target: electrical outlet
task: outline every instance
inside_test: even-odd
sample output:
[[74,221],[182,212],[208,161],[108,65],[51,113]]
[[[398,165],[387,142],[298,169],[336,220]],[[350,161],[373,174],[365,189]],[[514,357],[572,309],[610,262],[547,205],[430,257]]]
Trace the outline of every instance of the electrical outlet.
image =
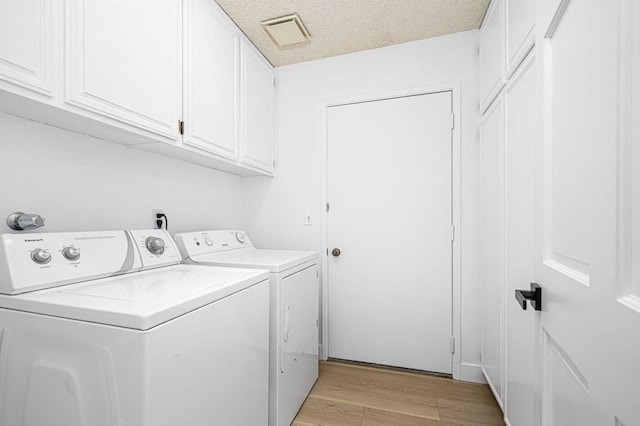
[[307,226],[312,226],[313,224],[312,216],[310,212],[306,211],[305,210],[304,217],[304,225]]
[[164,214],[164,210],[162,209],[152,209],[152,228],[157,229],[155,228],[160,228],[157,223],[158,217],[157,219],[157,214]]

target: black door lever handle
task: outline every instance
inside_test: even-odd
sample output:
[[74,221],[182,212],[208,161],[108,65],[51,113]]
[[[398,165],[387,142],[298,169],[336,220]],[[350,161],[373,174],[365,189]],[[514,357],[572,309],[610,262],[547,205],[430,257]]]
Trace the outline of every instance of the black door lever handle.
[[524,311],[527,307],[527,300],[529,300],[532,307],[537,311],[542,311],[542,289],[539,285],[535,283],[531,283],[530,287],[531,291],[523,290],[515,290],[515,297],[518,302],[521,306]]

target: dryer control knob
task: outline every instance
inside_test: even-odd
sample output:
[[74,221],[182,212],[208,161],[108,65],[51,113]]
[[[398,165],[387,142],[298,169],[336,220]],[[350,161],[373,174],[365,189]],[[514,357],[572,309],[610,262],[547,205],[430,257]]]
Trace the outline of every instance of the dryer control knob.
[[239,242],[243,244],[246,242],[246,234],[243,232],[236,232],[235,236],[238,241]]
[[206,237],[205,239],[205,243],[209,246],[213,246],[214,242],[213,241],[210,237]]
[[73,247],[65,247],[62,251],[63,256],[68,260],[73,261],[78,260],[80,257],[80,252],[77,248]]
[[152,254],[157,255],[161,255],[164,251],[165,247],[165,243],[163,239],[155,237],[149,237],[145,239],[145,244],[147,248]]
[[50,262],[51,260],[51,255],[48,251],[38,248],[31,252],[31,257],[33,261],[39,264],[46,264]]

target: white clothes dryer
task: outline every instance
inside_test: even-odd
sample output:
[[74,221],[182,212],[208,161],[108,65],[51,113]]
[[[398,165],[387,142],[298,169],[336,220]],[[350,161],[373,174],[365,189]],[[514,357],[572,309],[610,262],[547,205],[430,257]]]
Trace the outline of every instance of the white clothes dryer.
[[45,234],[4,234],[0,239],[0,425],[92,426],[265,425],[268,420],[268,367],[269,275],[267,271],[178,264],[181,258],[171,237],[163,230]]
[[270,270],[270,350],[269,383],[269,426],[289,426],[318,378],[318,322],[319,288],[318,253],[313,251],[270,250],[255,248],[245,232],[236,230],[217,230],[188,233],[181,233],[174,235],[185,263],[202,265],[265,269]]

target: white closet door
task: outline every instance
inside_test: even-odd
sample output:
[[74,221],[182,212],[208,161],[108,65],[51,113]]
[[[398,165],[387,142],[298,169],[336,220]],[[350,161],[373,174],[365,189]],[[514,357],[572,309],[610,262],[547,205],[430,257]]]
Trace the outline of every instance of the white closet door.
[[535,371],[539,348],[536,330],[539,326],[540,314],[529,307],[524,311],[514,298],[515,290],[521,289],[528,290],[535,277],[535,216],[537,207],[535,196],[535,170],[537,149],[540,139],[540,126],[538,76],[535,60],[532,54],[521,66],[507,87],[505,94],[505,115],[506,119],[505,146],[505,341],[505,413],[511,425],[534,426],[536,384],[538,379]]
[[181,62],[181,0],[156,1],[152,0],[121,1],[115,0],[67,0],[65,22],[66,48],[66,99],[67,104],[85,111],[146,130],[170,140],[179,138],[178,123],[181,117]]
[[528,0],[506,0],[506,25],[507,29],[506,36],[506,40],[508,67],[508,75],[511,75],[516,69],[533,45],[535,33],[536,1]]
[[481,356],[483,373],[493,390],[498,401],[502,406],[503,396],[503,302],[504,296],[502,262],[504,247],[503,241],[504,227],[504,113],[502,96],[500,96],[483,118],[480,129],[480,138],[481,234],[481,309],[482,313],[481,336]]
[[[421,95],[330,107],[328,111],[328,198],[331,207],[328,216],[329,259],[328,264],[328,315],[329,357],[446,373],[452,372],[452,356],[450,344],[452,333],[452,245],[451,236],[452,214],[452,113],[451,92]],[[333,247],[342,250],[339,256],[331,255]]]
[[485,111],[490,105],[503,88],[505,81],[506,64],[505,45],[505,0],[493,0],[489,6],[480,30],[480,95],[481,111]]

